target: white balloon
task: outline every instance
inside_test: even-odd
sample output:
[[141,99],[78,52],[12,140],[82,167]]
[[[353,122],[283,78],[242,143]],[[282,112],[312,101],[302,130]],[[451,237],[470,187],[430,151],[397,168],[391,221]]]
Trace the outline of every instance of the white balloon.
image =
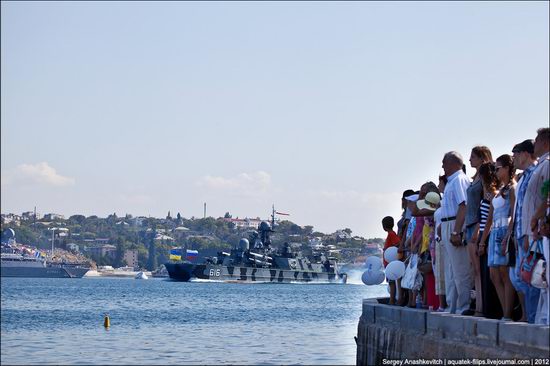
[[367,270],[374,271],[382,270],[383,264],[383,263],[380,257],[374,256],[369,256],[366,260],[365,264],[367,268]]
[[364,272],[362,276],[362,280],[365,285],[377,285],[381,284],[384,280],[385,276],[384,272],[380,270],[376,271],[370,271],[368,270]]
[[386,276],[389,280],[396,280],[400,278],[404,275],[405,269],[405,265],[403,262],[396,260],[388,264],[385,270]]
[[390,263],[398,259],[398,248],[394,246],[391,246],[384,251],[384,259],[389,263]]

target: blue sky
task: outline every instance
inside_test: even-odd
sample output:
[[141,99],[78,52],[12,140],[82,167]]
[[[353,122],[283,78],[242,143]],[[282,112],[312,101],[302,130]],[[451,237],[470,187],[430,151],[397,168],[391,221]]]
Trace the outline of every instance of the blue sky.
[[384,236],[379,223],[384,215],[398,216],[401,192],[438,178],[443,153],[455,149],[467,158],[473,145],[487,144],[496,156],[509,152],[515,143],[535,136],[536,129],[549,123],[549,2],[54,2],[1,2],[1,123],[2,213],[36,211],[105,216],[109,213],[158,216],[179,212],[186,217],[202,217],[203,202],[207,202],[209,215],[217,217],[228,211],[238,217],[267,217],[273,202],[278,210],[290,213],[292,221],[325,232],[347,227],[363,237]]

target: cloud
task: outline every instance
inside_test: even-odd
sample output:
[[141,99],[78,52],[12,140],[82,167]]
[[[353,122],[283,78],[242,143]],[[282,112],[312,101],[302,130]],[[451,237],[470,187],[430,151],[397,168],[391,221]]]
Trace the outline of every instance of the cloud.
[[14,170],[2,172],[2,179],[3,185],[16,184],[30,184],[35,183],[46,185],[61,187],[75,185],[75,178],[63,176],[57,173],[57,171],[46,162],[41,162],[36,164],[22,164],[17,166]]
[[258,171],[251,173],[242,173],[234,177],[227,178],[218,176],[211,176],[209,175],[201,177],[196,183],[197,186],[205,189],[229,192],[236,195],[255,196],[266,193],[271,187],[271,177],[266,171]]

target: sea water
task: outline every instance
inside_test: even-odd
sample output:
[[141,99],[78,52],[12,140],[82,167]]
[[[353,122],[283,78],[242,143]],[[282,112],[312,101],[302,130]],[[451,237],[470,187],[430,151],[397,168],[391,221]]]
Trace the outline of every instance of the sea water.
[[[279,364],[319,364],[336,365],[355,364],[356,346],[354,338],[362,308],[362,299],[387,295],[386,286],[368,286],[357,284],[251,284],[208,282],[175,282],[168,279],[153,278],[146,280],[111,278],[56,279],[36,278],[4,278],[1,282],[1,364]],[[106,312],[110,318],[110,328],[104,328],[104,316]]]

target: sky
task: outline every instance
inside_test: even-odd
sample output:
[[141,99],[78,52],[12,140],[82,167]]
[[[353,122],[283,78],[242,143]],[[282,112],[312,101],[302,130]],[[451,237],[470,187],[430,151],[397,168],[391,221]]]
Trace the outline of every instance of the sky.
[[535,137],[537,128],[549,125],[549,2],[1,2],[1,213],[19,213],[36,209],[38,213],[80,214],[104,217],[112,213],[164,217],[169,212],[187,217],[203,217],[203,203],[207,203],[207,216],[269,217],[272,205],[294,222],[327,233],[346,228],[363,237],[385,237],[380,220],[387,215],[399,218],[401,192],[430,180],[437,182],[444,153],[458,150],[467,161],[472,147],[482,144],[491,148],[494,157],[510,152],[515,143]]

